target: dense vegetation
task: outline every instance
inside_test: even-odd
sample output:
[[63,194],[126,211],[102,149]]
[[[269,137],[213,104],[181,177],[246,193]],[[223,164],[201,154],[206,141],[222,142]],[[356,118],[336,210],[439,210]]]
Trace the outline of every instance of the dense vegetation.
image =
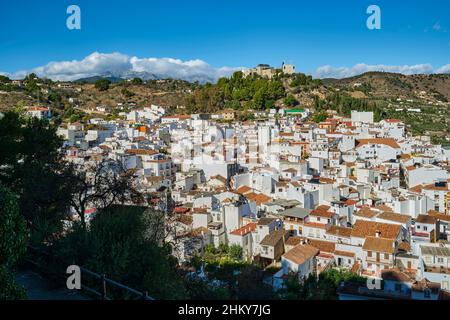
[[250,109],[261,110],[268,109],[274,107],[277,100],[285,96],[285,89],[281,80],[275,77],[271,80],[255,76],[244,77],[242,72],[236,72],[230,79],[221,77],[215,85],[209,84],[199,87],[190,95],[188,96],[186,104],[189,112],[215,112],[227,108],[231,108],[237,110],[246,110]]
[[291,274],[285,282],[285,287],[279,291],[280,299],[293,300],[335,300],[338,298],[337,294],[337,290],[341,282],[345,281],[366,283],[366,279],[348,271],[333,269],[329,269],[319,274],[319,276],[312,275],[307,278],[301,283],[299,283],[297,274]]
[[[54,253],[64,261],[73,261],[93,271],[106,274],[108,277],[132,287],[148,293],[152,297],[160,299],[177,299],[186,298],[186,291],[183,285],[183,279],[178,273],[176,268],[177,264],[175,259],[170,254],[171,248],[161,242],[164,236],[163,231],[155,227],[155,219],[163,219],[163,216],[147,208],[130,206],[114,206],[100,212],[92,222],[90,227],[87,231],[80,224],[75,224],[73,231],[59,241],[55,243]],[[122,291],[109,291],[109,296],[116,298],[128,298]]]
[[32,238],[39,242],[51,241],[62,227],[61,221],[67,211],[70,197],[69,186],[66,182],[64,166],[62,155],[59,150],[63,141],[56,135],[56,128],[45,121],[29,117],[13,112],[7,112],[0,120],[0,169],[0,182],[8,186],[18,197],[20,211],[28,223]]
[[317,96],[314,103],[315,112],[322,112],[326,110],[334,110],[343,115],[350,116],[352,110],[359,111],[370,111],[374,112],[374,121],[379,121],[385,118],[386,115],[385,110],[387,104],[383,102],[379,102],[367,99],[362,99],[354,98],[344,93],[335,92],[324,100],[320,100]]
[[20,299],[24,299],[26,296],[24,289],[17,285],[14,279],[13,269],[25,251],[27,234],[25,219],[21,216],[17,196],[7,188],[0,184],[0,300]]

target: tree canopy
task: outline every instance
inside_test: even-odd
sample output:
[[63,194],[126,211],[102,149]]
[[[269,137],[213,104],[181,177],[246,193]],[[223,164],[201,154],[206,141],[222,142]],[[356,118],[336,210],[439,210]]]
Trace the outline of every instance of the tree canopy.
[[99,90],[100,91],[107,91],[109,89],[111,82],[110,80],[103,78],[98,80],[95,83],[95,88]]
[[29,224],[33,238],[36,237],[37,241],[48,241],[61,229],[61,221],[67,212],[70,196],[65,174],[65,165],[60,148],[63,142],[56,133],[56,128],[46,121],[31,117],[25,117],[13,112],[6,112],[0,122],[0,147],[2,151],[0,155],[0,182],[10,187],[13,192],[18,195],[20,211]]
[[255,75],[246,77],[243,76],[242,72],[235,72],[231,78],[220,78],[216,85],[208,84],[197,87],[191,95],[187,99],[187,107],[193,112],[214,112],[225,108],[242,109],[251,109],[262,110],[272,108],[276,100],[284,97],[285,91],[282,81],[276,78],[272,79],[263,78]]
[[26,223],[24,219],[21,215],[19,209],[18,197],[12,193],[9,189],[0,184],[0,300],[9,299],[21,299],[25,298],[25,291],[15,282],[13,274],[11,270],[16,264],[21,256],[25,253],[27,237]]
[[[58,256],[67,261],[73,261],[77,264],[99,273],[104,273],[110,278],[142,291],[147,291],[150,296],[160,299],[179,299],[187,297],[182,278],[177,272],[176,268],[177,262],[170,254],[170,247],[155,241],[155,237],[149,236],[148,231],[152,230],[158,233],[153,227],[156,223],[152,220],[164,218],[164,216],[156,214],[153,210],[143,207],[131,206],[112,206],[96,215],[91,224],[89,229],[85,230],[79,225],[75,225],[74,230],[56,244]],[[117,291],[115,298],[127,298]]]

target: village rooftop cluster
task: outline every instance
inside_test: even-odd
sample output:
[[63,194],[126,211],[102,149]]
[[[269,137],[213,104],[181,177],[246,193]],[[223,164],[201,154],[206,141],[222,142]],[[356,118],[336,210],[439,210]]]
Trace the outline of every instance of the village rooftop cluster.
[[[450,288],[450,195],[449,150],[433,144],[425,137],[413,137],[405,130],[405,124],[393,118],[375,122],[373,113],[352,111],[350,119],[329,112],[329,118],[319,123],[309,122],[309,109],[274,109],[256,114],[256,121],[238,122],[232,109],[215,114],[168,115],[164,107],[152,106],[134,109],[126,114],[126,120],[90,119],[88,125],[72,123],[59,128],[58,133],[65,138],[66,159],[86,165],[104,158],[120,160],[128,170],[133,170],[136,183],[140,190],[151,197],[150,204],[170,216],[177,241],[172,253],[182,263],[201,253],[207,245],[239,245],[243,250],[244,258],[279,270],[265,280],[276,290],[281,289],[288,274],[296,272],[300,281],[312,274],[318,274],[331,268],[346,269],[359,275],[383,281],[383,288],[343,283],[338,290],[340,299],[398,298],[403,299],[441,299],[448,297]],[[49,108],[30,108],[29,112],[35,117],[48,118],[51,114]],[[95,208],[89,208],[88,216],[95,214]]]

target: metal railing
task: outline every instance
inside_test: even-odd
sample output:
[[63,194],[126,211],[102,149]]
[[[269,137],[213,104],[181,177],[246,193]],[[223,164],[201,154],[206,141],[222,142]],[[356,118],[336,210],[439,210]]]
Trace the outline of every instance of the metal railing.
[[[118,290],[124,291],[129,295],[132,300],[156,300],[149,296],[147,292],[143,292],[132,288],[114,280],[107,278],[105,274],[100,274],[80,266],[80,270],[82,273],[82,279],[89,279],[81,284],[81,290],[83,290],[91,296],[97,299],[104,300],[114,300],[110,297],[108,297],[107,291]],[[57,278],[66,280],[67,274],[58,272],[50,266],[58,265],[63,270],[72,264],[66,264],[56,257],[51,256],[48,252],[43,251],[30,246],[28,246],[28,255],[24,260],[44,272]],[[50,259],[49,263],[44,264],[40,262],[39,258]]]

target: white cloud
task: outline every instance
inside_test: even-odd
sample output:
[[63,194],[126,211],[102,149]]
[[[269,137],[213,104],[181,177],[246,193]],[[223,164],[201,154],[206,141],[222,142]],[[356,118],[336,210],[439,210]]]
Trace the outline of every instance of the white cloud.
[[132,57],[130,61],[132,65],[132,71],[137,72],[144,72],[151,73],[160,78],[172,78],[188,80],[189,81],[201,80],[215,81],[219,78],[225,76],[229,76],[234,72],[243,68],[234,68],[224,67],[216,69],[207,63],[199,59],[184,61],[178,59],[168,58],[142,58]]
[[443,66],[437,70],[436,69],[436,73],[443,74],[450,74],[450,64],[446,64],[448,65]]
[[[246,69],[242,67],[224,67],[216,68],[204,61],[197,59],[184,61],[179,59],[167,58],[158,58],[132,57],[118,52],[110,53],[104,53],[94,52],[81,60],[63,61],[57,61],[29,70],[24,70],[13,73],[0,73],[19,80],[34,71],[38,76],[58,80],[67,81],[100,75],[111,75],[123,77],[130,77],[139,76],[145,78],[169,78],[180,79],[189,81],[214,82],[221,77],[229,77],[234,71]],[[371,71],[381,71],[406,74],[417,74],[450,73],[450,64],[436,69],[430,64],[406,65],[402,66],[382,65],[370,65],[361,63],[350,67],[335,67],[327,65],[318,68],[313,75],[318,78],[345,78]]]
[[423,74],[442,73],[443,67],[439,69],[435,70],[431,64],[405,65],[401,66],[387,65],[370,65],[362,63],[354,65],[353,67],[333,67],[329,65],[324,66],[317,68],[314,75],[318,78],[343,78],[350,77],[362,74],[366,72],[375,71],[390,72],[395,73],[399,73],[407,75],[416,74]]
[[229,76],[234,72],[243,68],[233,68],[227,67],[215,68],[200,59],[184,61],[178,59],[166,58],[146,58],[130,57],[124,54],[118,53],[110,53],[108,54],[95,52],[81,60],[51,62],[46,65],[29,70],[23,71],[19,71],[10,76],[14,78],[22,78],[27,74],[32,72],[36,73],[39,77],[45,77],[54,80],[70,81],[93,76],[109,74],[117,76],[132,76],[136,74],[140,74],[150,76],[152,75],[157,78],[170,78],[181,79],[191,81],[215,81],[220,77],[225,76]]

